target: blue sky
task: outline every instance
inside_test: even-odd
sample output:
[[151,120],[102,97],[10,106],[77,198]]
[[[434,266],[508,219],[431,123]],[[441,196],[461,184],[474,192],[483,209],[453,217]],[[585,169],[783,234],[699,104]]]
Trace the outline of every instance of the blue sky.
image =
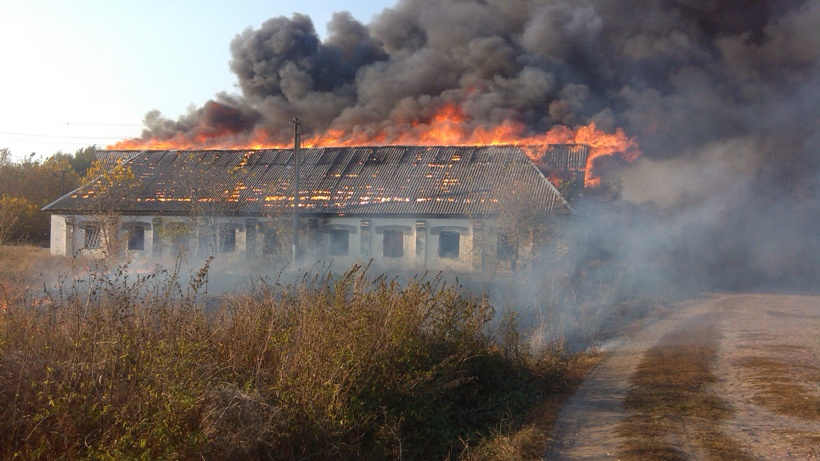
[[298,12],[311,17],[318,32],[322,37],[333,12],[348,11],[361,22],[368,24],[374,15],[395,4],[394,0],[359,0],[345,4],[329,0],[303,0],[296,2],[254,0],[250,1],[154,0],[125,1],[85,0],[59,1],[35,0],[2,0],[0,7],[0,147],[9,148],[16,159],[36,151],[38,159],[59,151],[68,152],[93,144],[104,146],[120,139],[140,135],[144,113],[156,108],[172,119],[184,113],[190,105],[199,106],[219,92],[238,92],[234,75],[229,71],[230,41],[248,27],[258,28],[266,19]]

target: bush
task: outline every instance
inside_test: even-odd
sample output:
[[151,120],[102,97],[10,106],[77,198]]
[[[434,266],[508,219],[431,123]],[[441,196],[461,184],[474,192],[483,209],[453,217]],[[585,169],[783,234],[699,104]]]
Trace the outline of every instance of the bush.
[[13,241],[22,241],[28,239],[43,239],[47,233],[42,230],[47,229],[49,225],[49,215],[40,211],[40,206],[29,202],[25,197],[15,197],[5,194],[0,197],[0,244]]
[[521,418],[528,407],[561,380],[567,361],[553,353],[535,358],[516,335],[514,322],[505,322],[503,345],[487,330],[494,311],[486,298],[464,297],[458,287],[439,280],[412,280],[404,284],[382,277],[371,278],[361,266],[339,275],[305,276],[291,284],[259,278],[248,290],[217,298],[206,294],[208,266],[187,275],[177,269],[133,276],[125,265],[111,270],[101,267],[77,268],[41,296],[10,304],[0,319],[0,457],[32,459],[202,459],[436,459],[453,458],[503,425]]

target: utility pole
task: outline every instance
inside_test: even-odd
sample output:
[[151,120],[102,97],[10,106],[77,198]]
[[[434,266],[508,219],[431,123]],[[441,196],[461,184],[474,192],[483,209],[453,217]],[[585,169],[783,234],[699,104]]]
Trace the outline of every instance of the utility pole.
[[61,190],[60,197],[62,197],[65,193],[64,191],[65,187],[66,173],[70,170],[60,170],[60,176],[55,173],[52,174],[56,177],[60,177],[61,179]]
[[293,181],[294,185],[293,189],[294,197],[294,211],[292,249],[292,264],[294,271],[297,269],[299,246],[299,192],[300,160],[301,125],[298,117],[294,117],[292,123],[294,126],[294,177]]

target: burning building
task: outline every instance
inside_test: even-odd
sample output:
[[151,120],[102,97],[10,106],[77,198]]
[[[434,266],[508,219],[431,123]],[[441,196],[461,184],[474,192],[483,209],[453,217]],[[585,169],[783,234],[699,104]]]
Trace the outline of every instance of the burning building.
[[[508,211],[522,206],[536,218],[527,225],[536,227],[551,215],[571,211],[566,200],[545,174],[572,178],[563,185],[583,184],[589,145],[553,145],[537,147],[499,146],[409,146],[311,148],[301,149],[298,206],[301,264],[332,260],[345,264],[373,259],[380,264],[465,271],[480,270],[490,261],[507,260],[512,267],[519,251],[526,251],[527,244],[515,244],[499,230],[498,219],[511,219]],[[179,251],[230,258],[288,258],[290,252],[294,206],[294,149],[270,149],[262,150],[196,150],[100,151],[100,159],[128,159],[108,173],[120,176],[111,181],[106,174],[45,207],[52,213],[51,250],[52,254],[98,256],[124,250],[145,259],[175,256]]]
[[[266,149],[283,149],[292,141],[289,123],[297,115],[304,124],[304,145],[316,148],[305,156],[325,157],[319,146],[342,146],[365,155],[357,146],[431,146],[589,144],[584,180],[588,187],[617,177],[624,200],[649,211],[642,225],[620,218],[622,207],[604,224],[596,225],[601,210],[584,214],[584,230],[602,229],[595,248],[638,266],[644,261],[670,260],[670,280],[679,280],[679,273],[700,274],[705,280],[727,280],[728,287],[762,281],[817,280],[820,210],[820,148],[818,0],[741,2],[733,1],[637,1],[628,6],[613,0],[505,0],[400,0],[364,25],[347,13],[334,14],[322,38],[306,14],[272,18],[238,34],[230,44],[230,67],[236,78],[236,91],[225,91],[173,118],[154,110],[145,114],[143,134],[108,147],[115,151],[178,150],[175,156],[203,154],[201,149],[244,149],[218,159],[244,172],[236,158],[255,148],[248,165]],[[305,236],[317,229],[313,242],[328,238],[322,219],[359,218],[358,233],[350,236],[348,254],[360,251],[363,228],[370,232],[369,255],[378,256],[376,221],[374,196],[354,191],[348,208],[329,209],[345,191],[318,187],[313,201],[313,188],[299,192],[303,200]],[[217,191],[224,195],[236,194],[236,227],[234,248],[264,252],[265,220],[287,212],[288,193],[258,195],[257,202],[243,201],[254,189],[247,183]],[[84,189],[51,205],[56,221],[56,252],[78,252],[83,243],[77,234],[66,240],[66,221],[75,232],[88,195]],[[216,208],[215,192],[182,200],[190,186],[180,186],[138,203],[177,207],[176,214],[191,216]],[[432,219],[405,214],[411,234],[402,234],[404,258],[421,250],[433,252]],[[405,205],[427,206],[425,192],[403,195],[384,186],[391,177],[383,164],[370,188],[385,187],[383,198],[406,197]],[[144,210],[137,221],[145,223],[143,245],[155,251],[151,241],[171,232],[158,232],[153,219],[170,220],[170,212]],[[468,223],[489,222],[479,213],[443,194],[438,198]],[[413,237],[417,220],[431,238],[417,245]],[[161,154],[143,152],[130,165],[139,179],[138,164]],[[284,175],[260,188],[289,185]],[[467,234],[459,233],[459,255],[466,251]],[[258,215],[255,239],[246,221]],[[468,225],[473,249],[478,234]],[[426,152],[420,165],[432,164]],[[401,203],[391,198],[379,207]]]

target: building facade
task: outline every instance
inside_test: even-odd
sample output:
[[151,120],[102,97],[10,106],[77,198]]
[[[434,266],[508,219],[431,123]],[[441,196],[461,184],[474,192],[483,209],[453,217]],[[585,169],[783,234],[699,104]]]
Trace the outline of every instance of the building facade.
[[[570,210],[566,201],[544,174],[544,164],[567,171],[567,164],[578,165],[582,180],[588,146],[564,145],[537,148],[509,146],[424,147],[420,146],[356,147],[301,149],[298,220],[300,265],[331,262],[341,265],[372,261],[380,265],[435,270],[478,271],[504,260],[511,268],[527,244],[509,238],[510,221],[515,221],[522,212],[529,214],[528,225]],[[290,261],[294,228],[294,153],[290,149],[249,151],[101,151],[101,158],[128,159],[111,167],[120,170],[113,178],[101,177],[46,206],[51,213],[51,253],[94,258],[124,252],[144,260],[172,258],[181,253],[239,260]]]

